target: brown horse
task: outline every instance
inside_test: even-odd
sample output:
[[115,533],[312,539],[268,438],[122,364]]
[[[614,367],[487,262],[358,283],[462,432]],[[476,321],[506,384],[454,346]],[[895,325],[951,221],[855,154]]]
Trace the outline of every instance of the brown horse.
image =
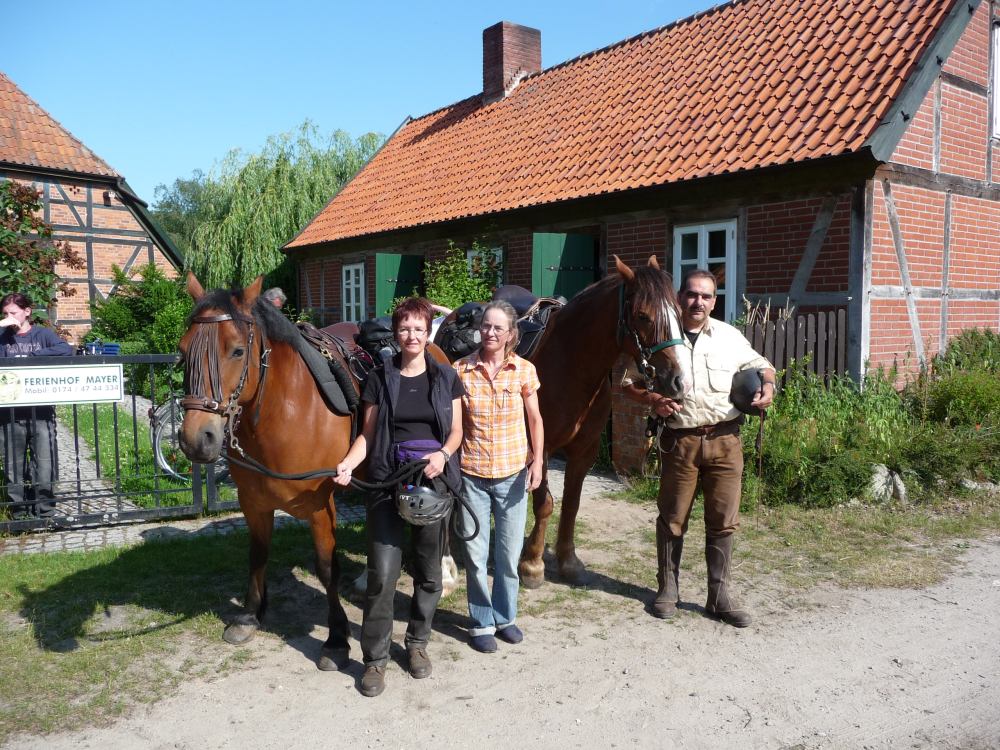
[[[692,386],[691,363],[683,354],[680,312],[670,275],[662,271],[653,256],[646,267],[631,269],[613,255],[618,274],[608,276],[583,290],[553,316],[532,358],[540,381],[539,402],[544,424],[546,458],[558,449],[566,456],[565,481],[556,547],[559,575],[570,583],[581,581],[586,569],[575,553],[574,532],[584,477],[597,458],[601,434],[608,420],[611,407],[610,372],[619,355],[624,353],[643,363],[649,386],[663,395],[680,400]],[[547,471],[533,495],[534,525],[524,547],[519,567],[522,582],[531,589],[540,586],[544,579],[543,551],[547,522],[553,511],[553,498],[547,487]]]
[[[262,277],[241,291],[205,293],[197,278],[188,273],[188,291],[196,301],[190,324],[180,343],[185,367],[185,414],[178,440],[190,460],[209,464],[218,458],[221,450],[233,448],[278,473],[297,474],[337,465],[347,452],[351,437],[351,417],[338,415],[328,407],[305,364],[289,343],[299,332],[275,307],[259,299]],[[324,670],[342,669],[349,663],[348,620],[338,596],[339,566],[336,555],[336,511],[330,477],[302,480],[277,479],[233,463],[230,468],[250,535],[250,567],[248,591],[242,613],[225,629],[224,638],[228,643],[244,643],[254,635],[267,606],[266,568],[276,509],[309,521],[316,554],[316,572],[327,593],[329,634],[317,665]]]

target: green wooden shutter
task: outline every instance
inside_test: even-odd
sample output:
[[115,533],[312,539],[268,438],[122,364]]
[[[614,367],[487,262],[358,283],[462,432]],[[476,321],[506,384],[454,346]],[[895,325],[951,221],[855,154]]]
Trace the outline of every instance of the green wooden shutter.
[[378,253],[375,257],[376,288],[375,311],[376,316],[386,315],[390,305],[395,298],[412,294],[415,289],[419,293],[422,288],[423,257],[418,255],[404,255],[388,253]]
[[532,292],[538,296],[563,296],[568,299],[595,281],[597,277],[595,244],[593,236],[555,233],[534,233],[533,238],[532,275]]

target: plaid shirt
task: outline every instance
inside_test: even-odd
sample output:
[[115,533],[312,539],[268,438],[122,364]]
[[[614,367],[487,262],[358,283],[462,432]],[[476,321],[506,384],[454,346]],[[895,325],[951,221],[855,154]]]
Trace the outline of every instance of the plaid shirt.
[[466,392],[463,398],[463,437],[461,467],[463,473],[486,478],[501,478],[515,475],[527,466],[529,448],[523,398],[537,391],[540,386],[534,364],[512,353],[504,362],[494,379],[490,380],[485,366],[480,361],[476,352],[454,363]]

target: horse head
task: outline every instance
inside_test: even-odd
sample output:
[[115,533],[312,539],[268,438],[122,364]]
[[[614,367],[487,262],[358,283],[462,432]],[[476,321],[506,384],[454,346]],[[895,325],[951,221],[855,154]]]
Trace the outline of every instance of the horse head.
[[253,306],[260,294],[263,280],[263,275],[243,290],[205,292],[200,282],[189,271],[187,279],[187,290],[195,301],[188,328],[179,344],[184,364],[184,381],[185,395],[181,402],[185,412],[178,438],[181,449],[190,460],[202,463],[212,463],[219,457],[225,438],[234,432],[244,404],[254,397],[259,382],[261,361],[264,356],[263,333],[254,319]]
[[679,304],[670,275],[661,269],[655,257],[651,256],[646,266],[633,269],[613,255],[616,267],[623,282],[620,317],[620,334],[624,350],[635,359],[641,374],[656,392],[673,399],[681,399],[689,392],[693,384],[691,360],[686,354]]

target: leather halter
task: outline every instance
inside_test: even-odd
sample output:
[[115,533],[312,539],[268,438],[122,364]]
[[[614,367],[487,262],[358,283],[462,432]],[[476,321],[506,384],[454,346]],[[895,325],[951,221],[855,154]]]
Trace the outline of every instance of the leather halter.
[[684,338],[677,338],[660,341],[648,346],[643,344],[637,332],[631,324],[631,311],[630,299],[625,296],[625,284],[623,280],[619,289],[619,316],[618,339],[619,346],[625,335],[630,336],[636,347],[637,354],[634,358],[636,365],[646,382],[648,389],[652,389],[652,384],[656,375],[656,369],[650,360],[654,354],[670,347],[684,345]]
[[[247,382],[256,324],[252,316],[220,314],[211,316],[199,316],[192,319],[192,323],[203,324],[215,324],[233,320],[248,324],[240,377],[235,388],[223,405],[220,388],[220,378],[218,368],[218,329],[213,329],[207,340],[198,338],[193,346],[196,350],[191,358],[193,373],[187,385],[200,389],[204,386],[204,372],[200,369],[202,357],[209,356],[209,387],[212,397],[199,394],[187,394],[179,401],[184,410],[194,410],[217,414],[226,419],[225,431],[230,440],[242,454],[234,434],[243,408],[237,403]],[[270,351],[266,343],[266,335],[261,331],[260,378],[258,384],[258,396],[262,394],[265,384]],[[253,421],[259,418],[260,407],[259,403]],[[208,350],[214,348],[214,353]]]

